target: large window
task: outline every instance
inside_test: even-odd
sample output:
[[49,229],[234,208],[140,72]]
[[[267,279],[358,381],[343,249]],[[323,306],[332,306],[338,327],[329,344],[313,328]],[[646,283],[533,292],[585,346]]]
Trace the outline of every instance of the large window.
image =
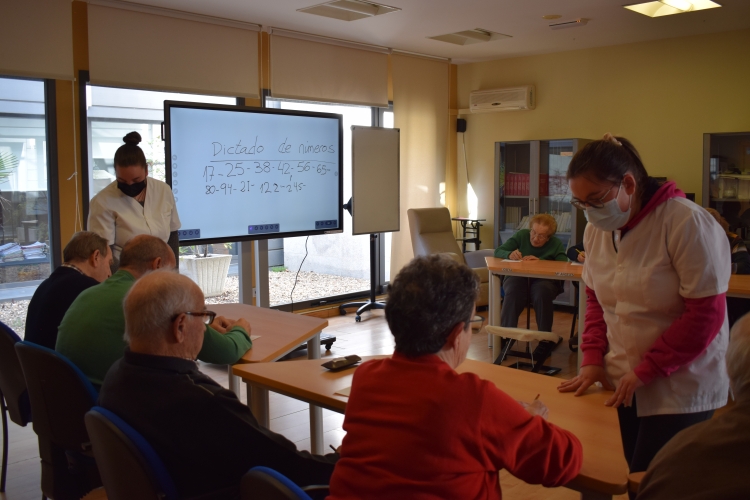
[[[352,220],[348,212],[344,211],[344,233],[269,240],[269,290],[271,306],[308,301],[370,290],[370,270],[369,235],[351,235]],[[343,115],[344,150],[343,154],[344,200],[351,198],[351,125],[371,126],[372,122],[372,107],[342,105],[275,99],[268,98],[266,102],[266,107],[304,111],[335,113]]]
[[86,96],[86,109],[88,130],[89,180],[89,197],[91,198],[115,179],[113,159],[115,152],[123,143],[122,138],[131,131],[136,131],[143,137],[140,146],[144,151],[149,165],[149,175],[160,180],[165,180],[164,143],[161,136],[161,124],[164,120],[163,101],[168,100],[199,102],[236,105],[236,98],[218,97],[93,86],[88,85]]
[[41,281],[47,278],[51,271],[51,250],[48,193],[48,169],[45,100],[45,83],[41,81],[0,78],[0,319],[23,337],[28,299]]

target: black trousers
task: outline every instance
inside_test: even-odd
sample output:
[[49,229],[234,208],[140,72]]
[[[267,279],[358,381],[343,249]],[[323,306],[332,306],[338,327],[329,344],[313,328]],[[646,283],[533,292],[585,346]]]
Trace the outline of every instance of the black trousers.
[[693,425],[710,419],[713,415],[713,410],[695,413],[657,415],[642,417],[637,416],[636,400],[634,396],[632,407],[621,406],[617,408],[624,453],[629,466],[630,472],[646,471],[650,463],[660,449],[680,431]]
[[562,282],[557,280],[539,279],[529,279],[525,277],[505,276],[503,283],[503,288],[505,295],[502,306],[500,322],[503,327],[517,328],[519,316],[526,306],[529,295],[534,309],[538,330],[551,332],[554,312],[553,300],[563,291]]

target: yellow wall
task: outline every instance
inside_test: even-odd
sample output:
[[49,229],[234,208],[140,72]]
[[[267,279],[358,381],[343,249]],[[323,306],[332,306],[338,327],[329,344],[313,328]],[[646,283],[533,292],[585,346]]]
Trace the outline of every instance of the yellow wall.
[[[700,204],[702,184],[703,133],[750,131],[750,29],[732,32],[688,37],[462,65],[458,66],[458,92],[459,108],[468,108],[470,91],[535,84],[538,97],[536,110],[460,115],[467,120],[466,140],[470,180],[479,200],[478,217],[489,219],[482,240],[492,245],[492,228],[494,216],[494,142],[499,141],[575,138],[597,139],[607,132],[627,137],[636,145],[650,174],[674,179],[685,192],[696,192]],[[465,207],[465,183],[462,147],[458,145],[458,158],[460,206]]]

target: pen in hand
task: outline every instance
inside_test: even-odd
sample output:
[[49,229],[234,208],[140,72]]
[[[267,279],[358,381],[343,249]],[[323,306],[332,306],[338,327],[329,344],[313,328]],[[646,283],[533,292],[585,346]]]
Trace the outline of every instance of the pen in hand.
[[329,447],[335,452],[337,452],[336,448],[329,444]]
[[534,397],[534,401],[538,400],[540,396],[540,394],[537,394],[535,398]]

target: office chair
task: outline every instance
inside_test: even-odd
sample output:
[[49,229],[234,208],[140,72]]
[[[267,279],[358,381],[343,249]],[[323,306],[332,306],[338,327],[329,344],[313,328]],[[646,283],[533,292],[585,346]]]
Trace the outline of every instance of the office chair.
[[0,409],[2,413],[3,441],[2,474],[0,481],[0,492],[5,492],[8,460],[8,414],[13,422],[24,428],[31,420],[31,411],[26,383],[15,349],[15,344],[21,341],[20,337],[8,326],[0,321]]
[[95,406],[85,416],[85,424],[91,439],[94,454],[109,500],[151,499],[178,500],[177,489],[164,464],[155,451],[142,435],[115,414],[101,407]]
[[50,349],[25,341],[15,343],[15,349],[26,380],[33,419],[33,428],[38,437],[42,471],[42,494],[57,500],[78,499],[94,488],[102,485],[90,448],[90,444],[83,417],[94,405],[98,396],[97,391],[79,368],[62,355]]
[[302,488],[298,486],[284,475],[272,469],[260,465],[249,470],[243,477],[241,483],[241,500],[248,500],[260,499],[269,500],[314,500],[325,497],[328,493],[328,486],[310,486]]

